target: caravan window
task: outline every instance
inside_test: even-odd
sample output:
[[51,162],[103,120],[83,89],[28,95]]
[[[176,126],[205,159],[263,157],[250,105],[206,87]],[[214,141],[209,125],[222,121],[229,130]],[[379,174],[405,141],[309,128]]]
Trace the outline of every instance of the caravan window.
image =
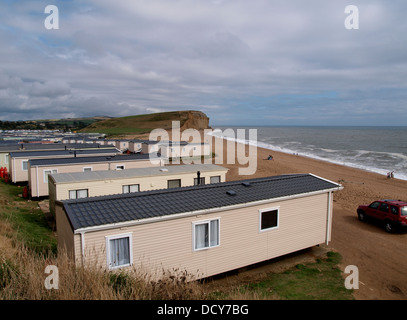
[[54,170],[44,170],[44,183],[48,183],[48,175],[51,174],[55,174],[57,173],[57,169],[52,169]]
[[260,231],[264,231],[273,229],[278,228],[279,222],[279,208],[272,208],[268,209],[262,210],[259,211],[260,221]]
[[22,169],[23,171],[27,171],[28,169],[28,160],[22,160]]
[[138,192],[139,190],[139,184],[136,184],[132,185],[124,185],[122,188],[122,192],[125,193]]
[[211,184],[216,183],[222,182],[221,181],[221,177],[219,176],[213,176],[211,177],[210,178],[210,182]]
[[70,190],[69,193],[69,199],[74,199],[87,198],[88,196],[88,189],[82,189],[78,190]]
[[220,242],[220,230],[219,225],[220,220],[218,219],[213,220],[197,222],[193,224],[194,242],[194,250],[200,250],[209,248],[219,246]]
[[[200,182],[199,184],[201,185],[205,185],[205,177],[201,177],[203,178],[200,178]],[[194,185],[198,185],[198,179],[199,178],[194,178]]]
[[173,180],[168,180],[168,188],[174,188],[181,187],[181,180],[179,179],[175,179]]
[[124,234],[126,235],[121,235],[106,237],[107,259],[108,268],[112,269],[120,267],[130,266],[132,263],[132,234]]

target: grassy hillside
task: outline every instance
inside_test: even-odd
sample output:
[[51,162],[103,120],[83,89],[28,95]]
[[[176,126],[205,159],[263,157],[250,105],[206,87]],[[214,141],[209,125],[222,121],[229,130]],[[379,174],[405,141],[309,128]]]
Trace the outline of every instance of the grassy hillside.
[[81,132],[97,132],[112,135],[135,134],[148,133],[157,128],[167,129],[171,129],[172,125],[172,121],[180,121],[180,126],[183,127],[189,123],[191,123],[191,127],[195,127],[196,129],[200,129],[200,127],[207,127],[209,120],[206,115],[198,111],[175,111],[171,112],[166,112],[131,116],[108,119],[96,122],[81,130]]

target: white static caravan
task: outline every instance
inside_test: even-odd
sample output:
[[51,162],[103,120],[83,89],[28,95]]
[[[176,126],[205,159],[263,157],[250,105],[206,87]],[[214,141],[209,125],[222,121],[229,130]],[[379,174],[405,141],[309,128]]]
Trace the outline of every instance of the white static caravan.
[[126,150],[130,150],[129,149],[130,140],[126,139],[122,139],[120,140],[115,140],[115,144],[116,148],[122,151],[122,152]]
[[72,200],[60,201],[56,202],[56,220],[58,236],[58,247],[67,251],[77,265],[95,265],[111,270],[121,268],[135,268],[159,278],[162,270],[184,270],[197,279],[211,276],[274,258],[324,243],[328,244],[331,238],[333,203],[333,192],[343,189],[341,185],[310,174],[294,174],[199,186]]
[[114,147],[106,147],[104,148],[99,146],[98,148],[88,147],[78,147],[73,149],[53,150],[29,150],[22,152],[21,151],[15,152],[10,152],[9,157],[9,161],[11,181],[12,183],[27,182],[28,180],[28,161],[36,159],[53,159],[58,158],[100,156],[112,156],[116,155],[120,153],[120,151]]
[[94,171],[111,170],[120,170],[136,168],[144,168],[162,166],[164,162],[160,159],[151,159],[150,155],[132,154],[130,155],[123,155],[96,157],[57,158],[53,159],[46,159],[30,160],[28,164],[29,180],[28,179],[29,193],[30,197],[41,197],[48,196],[48,174],[66,173]]
[[184,143],[186,144],[176,142],[172,142],[168,144],[160,144],[161,155],[165,158],[171,159],[174,158],[182,158],[189,157],[192,159],[199,158],[203,156],[210,156],[211,154],[210,145],[205,143]]
[[142,143],[142,153],[154,153],[159,152],[163,158],[169,159],[176,158],[188,158],[192,159],[199,158],[202,156],[211,156],[211,148],[210,144],[206,143],[190,143],[183,141],[148,141]]
[[101,146],[98,144],[87,144],[87,145],[71,143],[11,143],[9,144],[0,145],[0,167],[4,167],[8,169],[6,170],[10,173],[9,158],[10,153],[22,152],[33,151],[42,151],[63,150],[88,149],[105,149],[106,147]]
[[213,183],[225,182],[228,169],[214,164],[192,164],[188,165],[178,165],[118,170],[66,173],[52,174],[48,176],[49,181],[48,185],[49,189],[49,205],[51,213],[55,213],[54,205],[56,200],[62,200],[109,195],[169,188],[191,186],[200,184],[203,185]]
[[130,140],[129,145],[129,151],[134,153],[138,153],[142,152],[142,148],[143,142],[149,141],[147,140],[141,140],[137,139],[139,140]]

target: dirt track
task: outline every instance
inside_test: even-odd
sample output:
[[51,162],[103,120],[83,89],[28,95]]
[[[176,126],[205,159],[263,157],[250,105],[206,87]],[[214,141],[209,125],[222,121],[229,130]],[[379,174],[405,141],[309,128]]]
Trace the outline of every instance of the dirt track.
[[396,234],[389,234],[385,232],[382,226],[374,222],[370,223],[360,222],[357,218],[355,212],[350,212],[341,208],[335,208],[334,213],[332,241],[329,246],[341,253],[343,259],[341,269],[344,270],[347,265],[354,265],[358,267],[359,273],[359,289],[355,291],[354,295],[356,299],[380,299],[384,300],[391,299],[396,300],[407,299],[407,234],[404,232]]

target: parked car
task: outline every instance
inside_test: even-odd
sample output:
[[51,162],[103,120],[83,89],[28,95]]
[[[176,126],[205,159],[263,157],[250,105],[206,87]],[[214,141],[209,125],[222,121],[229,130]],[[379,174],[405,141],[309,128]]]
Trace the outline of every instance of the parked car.
[[378,200],[373,202],[369,205],[360,205],[357,209],[358,217],[360,221],[364,221],[368,218],[373,218],[383,222],[385,230],[390,233],[395,231],[400,228],[407,227],[407,202],[399,200]]

